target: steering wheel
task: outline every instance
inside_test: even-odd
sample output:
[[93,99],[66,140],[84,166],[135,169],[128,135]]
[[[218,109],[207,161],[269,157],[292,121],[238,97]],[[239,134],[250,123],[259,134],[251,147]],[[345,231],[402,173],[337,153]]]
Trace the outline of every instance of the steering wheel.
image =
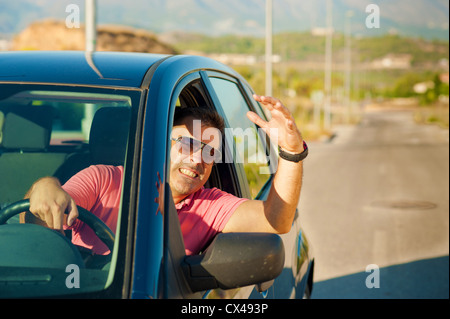
[[[111,230],[103,221],[93,214],[87,210],[77,205],[79,215],[78,219],[87,224],[94,232],[103,243],[108,247],[111,252],[113,251],[115,236]],[[29,211],[30,206],[29,199],[18,201],[0,210],[0,225],[4,224],[12,217],[20,213],[25,211]]]

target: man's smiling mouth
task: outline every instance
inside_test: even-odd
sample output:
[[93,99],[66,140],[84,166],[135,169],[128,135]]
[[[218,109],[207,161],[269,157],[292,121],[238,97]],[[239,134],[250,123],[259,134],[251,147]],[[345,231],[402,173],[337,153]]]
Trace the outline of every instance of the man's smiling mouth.
[[199,177],[197,176],[199,175],[194,172],[190,170],[182,168],[179,169],[179,170],[183,175],[187,175],[189,177],[194,178]]

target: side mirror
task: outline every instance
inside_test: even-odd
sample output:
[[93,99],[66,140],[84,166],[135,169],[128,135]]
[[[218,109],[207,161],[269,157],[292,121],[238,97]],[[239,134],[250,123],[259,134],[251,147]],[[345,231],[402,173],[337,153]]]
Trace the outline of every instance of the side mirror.
[[218,288],[229,289],[267,282],[272,280],[281,274],[284,266],[285,258],[284,246],[281,238],[277,234],[259,233],[228,233],[224,234],[218,234],[204,254],[185,257],[182,265],[185,276],[193,292]]

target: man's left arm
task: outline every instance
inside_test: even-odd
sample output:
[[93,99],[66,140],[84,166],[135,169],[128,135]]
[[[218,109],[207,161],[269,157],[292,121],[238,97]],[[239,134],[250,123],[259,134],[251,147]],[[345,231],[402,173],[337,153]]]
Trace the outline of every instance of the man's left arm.
[[[302,185],[303,169],[303,165],[302,161],[296,162],[279,158],[278,167],[268,197],[265,201],[254,200],[250,200],[243,203],[238,207],[224,228],[223,232],[257,232],[286,233],[290,231],[295,214],[299,199]],[[290,112],[279,100],[274,98],[254,95],[254,98],[268,109],[272,115],[270,121],[265,121],[253,112],[249,112],[248,116],[250,120],[260,127],[270,136],[271,132],[277,131],[277,136],[278,144],[285,153],[292,154],[299,154],[304,151],[303,140],[301,135]]]

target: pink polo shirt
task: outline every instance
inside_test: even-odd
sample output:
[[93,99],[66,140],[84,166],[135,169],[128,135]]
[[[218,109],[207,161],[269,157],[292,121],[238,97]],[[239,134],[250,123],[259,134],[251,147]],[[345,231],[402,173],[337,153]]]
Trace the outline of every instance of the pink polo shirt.
[[184,241],[186,254],[188,255],[197,254],[213,239],[216,234],[222,231],[237,207],[248,199],[243,199],[222,191],[216,188],[209,189],[203,188],[192,194],[175,206],[177,210]]
[[[176,205],[187,255],[197,254],[212,240],[215,235],[223,230],[226,224],[238,206],[246,200],[224,192],[216,188],[210,189],[203,188],[191,195],[180,203]],[[111,230],[115,233],[120,202],[123,174],[123,166],[117,166],[95,165],[83,170],[67,181],[63,188],[75,201],[78,205],[88,210],[104,221]],[[108,249],[88,226],[78,220],[72,227],[72,242],[77,245],[92,249],[95,254],[105,254],[110,253]]]

